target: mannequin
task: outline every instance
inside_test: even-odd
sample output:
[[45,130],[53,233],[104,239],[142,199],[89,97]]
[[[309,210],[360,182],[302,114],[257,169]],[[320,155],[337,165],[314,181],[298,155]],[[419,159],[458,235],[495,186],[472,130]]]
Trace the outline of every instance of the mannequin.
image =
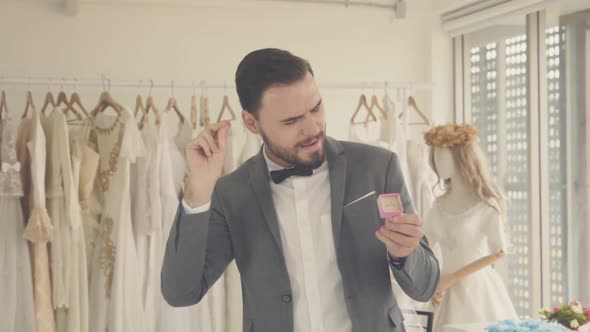
[[505,199],[489,175],[485,160],[475,140],[478,134],[477,130],[472,125],[446,125],[433,128],[425,134],[426,143],[430,146],[430,162],[443,188],[444,194],[436,199],[425,219],[425,232],[432,244],[440,246],[442,258],[441,279],[432,303],[435,307],[435,316],[434,331],[442,331],[443,325],[466,323],[487,322],[505,319],[516,319],[517,316],[502,280],[492,266],[496,262],[504,257],[507,245],[504,235],[504,221]]
[[450,185],[444,195],[438,198],[440,204],[444,206],[446,211],[456,214],[467,210],[481,201],[480,197],[476,196],[465,178],[460,172],[455,162],[451,149],[442,147],[433,147],[431,151],[434,171],[437,173],[439,180],[443,180],[452,185],[452,190]]

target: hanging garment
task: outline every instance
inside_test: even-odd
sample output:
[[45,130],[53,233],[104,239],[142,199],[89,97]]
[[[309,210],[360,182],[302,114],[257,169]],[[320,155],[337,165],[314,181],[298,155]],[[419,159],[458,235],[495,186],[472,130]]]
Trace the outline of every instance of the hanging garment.
[[86,249],[87,279],[91,276],[91,265],[95,242],[98,230],[98,221],[101,209],[100,205],[97,200],[96,195],[92,195],[93,188],[100,157],[97,153],[88,146],[88,138],[89,122],[84,125],[73,125],[69,127],[72,167],[74,178],[77,183],[78,198],[80,207],[82,222],[82,227],[84,231],[84,240]]
[[46,209],[45,184],[46,152],[46,138],[40,120],[40,114],[33,108],[30,117],[23,119],[18,130],[17,145],[17,156],[21,166],[21,178],[24,194],[22,202],[24,218],[28,220],[24,232],[24,237],[31,242],[31,249],[35,306],[35,328],[37,332],[55,332],[55,321],[52,302],[52,293],[49,264],[48,243],[52,239],[53,228]]
[[53,225],[53,239],[50,245],[50,254],[53,296],[53,302],[56,318],[57,332],[88,332],[88,294],[86,248],[78,196],[78,181],[73,174],[69,135],[65,114],[59,109],[54,109],[47,118],[43,117],[42,122],[47,139],[46,195],[48,213]]
[[[160,147],[160,177],[161,217],[162,227],[161,240],[164,244],[169,236],[179,202],[179,198],[183,189],[186,172],[186,163],[184,155],[185,147],[190,141],[192,135],[190,125],[186,122],[181,124],[175,114],[168,113],[163,115],[159,133]],[[229,331],[226,327],[225,296],[224,282],[221,278],[212,287],[206,297],[194,306],[179,308],[172,307],[165,302],[160,294],[160,282],[156,285],[161,304],[160,317],[158,331],[199,332],[224,332]],[[159,269],[162,266],[164,251],[162,247],[159,259]]]
[[416,212],[422,216],[425,216],[432,206],[434,199],[433,189],[437,182],[436,174],[435,174],[430,165],[429,158],[429,147],[424,143],[411,140],[407,144],[408,162],[410,179],[408,188],[411,190]]
[[[405,125],[398,120],[396,112],[396,105],[386,92],[383,98],[383,107],[387,115],[387,119],[382,118],[381,137],[380,141],[386,143],[389,147],[389,149],[397,154],[407,188],[412,188],[412,180],[409,173],[406,144],[408,140]],[[410,191],[410,197],[413,197]]]
[[94,124],[89,134],[89,143],[100,156],[100,164],[95,188],[101,203],[102,208],[93,257],[90,284],[90,332],[114,332],[143,331],[143,321],[140,284],[137,279],[138,261],[132,226],[130,187],[130,165],[135,162],[136,158],[144,155],[144,144],[132,114],[126,109],[114,116],[99,113],[94,120]]
[[237,164],[238,168],[240,166],[249,159],[254,156],[260,151],[262,143],[260,136],[252,133],[246,128],[244,124],[242,124],[243,130],[245,137],[244,144],[239,155]]
[[157,331],[162,298],[160,291],[161,256],[164,249],[162,238],[162,211],[160,183],[160,145],[159,128],[154,121],[147,120],[140,131],[146,148],[144,156],[138,158],[132,169],[132,182],[133,226],[137,248],[138,266],[137,279],[141,286],[141,297],[144,321],[144,331],[149,332]]
[[15,125],[12,119],[9,118],[0,123],[0,211],[2,211],[2,222],[0,222],[0,277],[0,296],[4,307],[0,312],[0,331],[13,332],[35,332],[35,308],[33,294],[33,285],[29,249],[27,242],[23,237],[24,227],[24,220],[20,200],[23,195],[23,190],[20,176],[21,164],[17,161],[16,148],[16,138],[17,134]]
[[380,134],[381,124],[378,122],[373,121],[365,124],[349,124],[349,129],[348,140],[352,142],[364,143],[372,145],[381,146],[379,143],[379,138]]

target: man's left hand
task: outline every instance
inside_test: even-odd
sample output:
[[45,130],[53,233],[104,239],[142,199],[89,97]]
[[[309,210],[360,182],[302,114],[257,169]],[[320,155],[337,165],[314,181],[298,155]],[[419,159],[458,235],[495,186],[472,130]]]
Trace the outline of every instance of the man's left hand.
[[420,245],[420,241],[424,235],[422,228],[422,220],[419,215],[404,214],[396,217],[386,219],[384,224],[376,233],[377,238],[386,245],[388,252],[392,259],[401,259],[408,256]]

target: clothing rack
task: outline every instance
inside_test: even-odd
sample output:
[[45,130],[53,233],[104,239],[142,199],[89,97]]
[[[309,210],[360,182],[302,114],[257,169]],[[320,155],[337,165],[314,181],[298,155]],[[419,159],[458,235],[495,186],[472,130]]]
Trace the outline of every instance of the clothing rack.
[[[5,85],[45,86],[78,87],[82,86],[87,87],[102,87],[104,91],[112,87],[137,88],[150,87],[148,88],[189,89],[222,89],[235,88],[235,84],[219,83],[212,83],[204,80],[198,81],[160,81],[156,82],[152,80],[112,80],[105,78],[98,80],[86,80],[55,78],[23,77],[0,78],[0,86]],[[320,88],[325,89],[350,89],[354,90],[377,89],[386,89],[390,88],[414,91],[417,90],[430,90],[435,86],[431,83],[419,82],[375,81],[371,82],[333,83],[318,83]]]

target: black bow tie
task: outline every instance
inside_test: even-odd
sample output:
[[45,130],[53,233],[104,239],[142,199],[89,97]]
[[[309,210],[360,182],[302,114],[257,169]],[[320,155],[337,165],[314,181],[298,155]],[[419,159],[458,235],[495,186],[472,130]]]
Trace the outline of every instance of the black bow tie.
[[275,184],[279,184],[287,179],[292,176],[309,176],[313,175],[313,170],[308,168],[298,167],[293,168],[285,169],[282,170],[272,171],[271,170],[270,175],[272,179]]

